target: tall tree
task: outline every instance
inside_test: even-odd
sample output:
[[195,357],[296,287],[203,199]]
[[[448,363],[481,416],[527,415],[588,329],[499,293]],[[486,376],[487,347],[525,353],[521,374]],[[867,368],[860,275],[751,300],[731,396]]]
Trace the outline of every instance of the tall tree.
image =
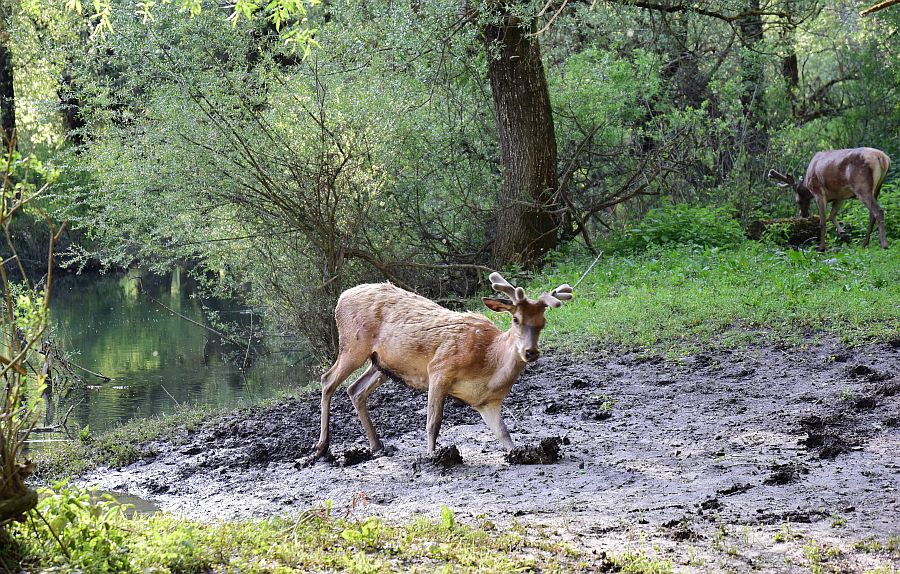
[[742,61],[743,87],[740,97],[744,119],[743,134],[747,150],[752,154],[759,154],[765,151],[768,144],[768,134],[765,127],[765,113],[762,106],[765,81],[764,70],[764,61],[759,51],[759,46],[763,38],[764,30],[760,0],[749,0],[743,16],[738,21],[738,27],[744,49]]
[[517,264],[533,266],[557,244],[560,220],[554,208],[557,185],[557,147],[549,95],[534,19],[529,24],[507,11],[490,20],[483,29],[488,61],[488,72],[495,109],[495,116],[499,139],[502,184],[498,196],[496,233],[492,254],[494,265]]
[[12,54],[10,48],[10,37],[2,13],[0,13],[0,127],[7,138],[11,138],[16,127],[14,77]]

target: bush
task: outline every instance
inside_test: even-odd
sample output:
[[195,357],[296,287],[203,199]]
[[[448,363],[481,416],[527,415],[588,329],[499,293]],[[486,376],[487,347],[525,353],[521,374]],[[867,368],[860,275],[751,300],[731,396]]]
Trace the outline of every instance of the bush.
[[621,239],[611,241],[611,251],[642,251],[651,246],[666,246],[689,245],[705,247],[724,247],[736,245],[745,239],[743,231],[738,221],[733,217],[728,208],[693,207],[686,205],[673,205],[650,210],[637,226],[627,231]]

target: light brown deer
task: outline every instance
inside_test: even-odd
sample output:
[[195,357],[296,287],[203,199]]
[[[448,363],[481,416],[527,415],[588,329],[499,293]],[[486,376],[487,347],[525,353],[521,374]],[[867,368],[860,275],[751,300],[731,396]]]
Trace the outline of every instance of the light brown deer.
[[844,236],[844,232],[837,220],[837,214],[845,200],[857,197],[868,209],[870,214],[867,234],[863,245],[868,246],[875,222],[877,221],[881,247],[887,249],[883,209],[876,201],[890,165],[890,158],[883,152],[873,148],[855,148],[819,152],[814,155],[808,167],[805,178],[798,183],[792,176],[779,173],[773,169],[768,172],[768,177],[779,182],[779,186],[793,189],[801,217],[809,217],[811,200],[815,199],[819,211],[820,233],[819,251],[825,251],[826,204],[832,202],[832,207],[829,218],[840,236]]
[[565,284],[533,301],[527,298],[523,289],[514,287],[497,272],[490,274],[493,289],[510,297],[510,301],[482,298],[485,305],[494,311],[511,313],[511,328],[504,333],[483,315],[451,311],[425,298],[387,283],[359,285],[345,291],[337,302],[335,314],[339,335],[339,355],[335,363],[321,378],[321,433],[314,457],[320,458],[328,454],[330,405],[334,392],[347,377],[369,360],[371,366],[346,389],[364,427],[372,452],[378,452],[384,448],[368,412],[367,401],[370,394],[388,378],[398,379],[413,389],[427,391],[427,426],[428,454],[434,453],[443,415],[446,396],[455,397],[475,409],[505,448],[512,449],[514,444],[501,415],[501,404],[526,364],[539,359],[538,338],[545,324],[544,313],[547,307],[559,307],[572,297],[572,287]]

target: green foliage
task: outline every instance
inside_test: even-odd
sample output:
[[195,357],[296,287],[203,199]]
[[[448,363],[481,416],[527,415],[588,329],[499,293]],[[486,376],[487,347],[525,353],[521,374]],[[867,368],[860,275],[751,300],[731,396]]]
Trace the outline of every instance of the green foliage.
[[[0,504],[0,530],[34,505],[37,496],[24,482],[33,472],[34,466],[25,456],[25,444],[38,420],[41,396],[47,389],[48,368],[40,351],[49,322],[49,301],[52,284],[52,265],[57,229],[43,210],[33,207],[46,221],[50,239],[46,247],[49,259],[43,280],[38,285],[29,280],[21,265],[16,265],[19,255],[9,235],[10,225],[26,206],[50,186],[49,180],[41,185],[15,169],[23,164],[29,167],[32,162],[19,156],[11,145],[0,157],[0,225],[6,237],[6,252],[9,257],[0,264],[0,382]],[[15,282],[10,276],[10,270],[15,268],[20,272],[20,282]]]
[[376,517],[358,521],[333,518],[327,508],[305,512],[295,517],[213,524],[196,523],[165,514],[147,516],[133,515],[106,496],[98,496],[72,486],[58,486],[43,493],[39,511],[51,526],[36,518],[12,527],[18,548],[0,548],[0,559],[7,563],[21,564],[27,571],[48,570],[63,573],[85,572],[158,573],[229,571],[253,573],[276,572],[342,571],[355,573],[456,571],[463,572],[520,572],[528,570],[557,571],[584,568],[566,545],[531,539],[521,534],[491,532],[457,523],[448,529],[444,523],[420,517],[402,525],[391,525]]
[[444,529],[450,531],[454,529],[455,523],[455,514],[452,509],[445,505],[441,506],[441,524]]
[[744,233],[738,221],[732,216],[727,207],[696,207],[680,204],[653,209],[648,212],[637,226],[627,231],[621,239],[613,238],[609,240],[609,250],[614,252],[641,251],[653,246],[666,246],[730,247],[744,240]]
[[631,551],[616,555],[609,556],[612,563],[616,568],[616,571],[635,574],[670,574],[673,570],[672,560],[650,556],[643,548],[637,551]]
[[39,547],[35,549],[35,553],[52,558],[45,566],[54,566],[70,572],[80,570],[99,573],[125,572],[130,570],[127,554],[127,533],[115,526],[124,519],[124,508],[107,494],[94,499],[88,492],[75,488],[67,489],[60,485],[52,491],[44,491],[37,510],[46,521],[32,518],[31,524],[34,529],[32,535]]

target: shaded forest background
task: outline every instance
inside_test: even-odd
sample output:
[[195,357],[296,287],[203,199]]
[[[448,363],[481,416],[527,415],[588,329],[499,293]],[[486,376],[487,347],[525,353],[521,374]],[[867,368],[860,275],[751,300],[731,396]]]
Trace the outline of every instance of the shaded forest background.
[[[307,8],[313,42],[299,49],[264,18],[228,22],[228,10],[212,2],[192,16],[165,2],[148,17],[130,0],[109,3],[109,30],[97,35],[97,16],[87,9],[36,0],[4,1],[0,6],[0,117],[6,134],[16,132],[18,185],[53,185],[40,205],[74,228],[66,256],[72,268],[94,263],[165,270],[186,263],[210,293],[239,298],[266,311],[272,328],[305,333],[323,355],[334,350],[331,310],[340,291],[361,281],[386,279],[451,303],[480,289],[488,268],[534,269],[555,252],[592,254],[605,239],[630,228],[648,209],[673,204],[708,208],[707,217],[740,220],[793,213],[792,197],[764,180],[770,166],[801,174],[815,150],[872,145],[900,159],[900,8],[860,18],[861,5],[845,0],[568,1],[564,2],[414,1],[323,2]],[[41,237],[20,217],[17,240],[41,245]]]

